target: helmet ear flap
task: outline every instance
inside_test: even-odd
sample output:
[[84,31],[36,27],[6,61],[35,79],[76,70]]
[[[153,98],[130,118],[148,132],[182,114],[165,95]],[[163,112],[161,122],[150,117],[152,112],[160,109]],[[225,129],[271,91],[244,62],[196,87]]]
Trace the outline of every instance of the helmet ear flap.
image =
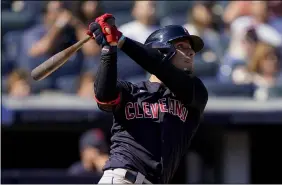
[[155,42],[154,43],[148,44],[151,47],[159,50],[159,51],[163,56],[163,61],[165,61],[169,60],[176,54],[176,50],[174,46],[173,45],[169,43]]

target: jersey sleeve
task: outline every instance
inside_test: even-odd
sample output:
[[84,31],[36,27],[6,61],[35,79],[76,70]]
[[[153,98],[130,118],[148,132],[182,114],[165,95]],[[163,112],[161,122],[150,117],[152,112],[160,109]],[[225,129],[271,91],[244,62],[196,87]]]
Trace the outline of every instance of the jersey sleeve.
[[95,97],[94,97],[100,110],[102,110],[108,112],[113,112],[117,110],[120,106],[122,104],[126,101],[126,94],[131,94],[134,88],[132,83],[126,81],[118,80],[117,79],[116,87],[118,94],[117,98],[111,101],[107,102],[101,102]]

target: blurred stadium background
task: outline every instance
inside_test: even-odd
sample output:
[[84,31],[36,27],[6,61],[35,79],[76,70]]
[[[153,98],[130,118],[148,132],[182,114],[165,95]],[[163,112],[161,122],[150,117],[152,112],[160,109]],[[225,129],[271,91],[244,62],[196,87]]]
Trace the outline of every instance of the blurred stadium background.
[[[183,160],[173,182],[178,183],[281,183],[281,154],[282,96],[281,66],[282,58],[282,1],[150,1],[59,1],[15,1],[1,0],[1,80],[2,84],[1,119],[2,138],[1,183],[97,183],[101,174],[99,170],[107,155],[107,150],[103,152],[110,144],[110,129],[112,122],[111,115],[101,112],[97,107],[93,99],[93,83],[99,62],[99,51],[94,41],[89,42],[65,65],[49,77],[39,82],[33,81],[30,77],[31,70],[46,59],[85,36],[87,25],[96,17],[105,12],[112,13],[116,17],[118,26],[125,35],[143,43],[150,33],[161,26],[172,24],[184,25],[191,33],[201,36],[205,42],[205,47],[196,58],[196,73],[206,84],[210,96],[203,122],[188,154]],[[148,74],[121,52],[119,54],[119,78],[133,82],[146,79]],[[89,130],[91,134],[81,135]]]

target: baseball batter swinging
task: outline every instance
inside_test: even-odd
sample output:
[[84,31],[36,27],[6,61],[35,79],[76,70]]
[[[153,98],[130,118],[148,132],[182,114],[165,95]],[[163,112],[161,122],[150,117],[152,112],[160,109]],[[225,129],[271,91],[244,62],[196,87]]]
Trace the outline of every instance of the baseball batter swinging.
[[[193,58],[195,54],[203,48],[204,44],[201,38],[190,34],[183,26],[173,25],[167,26],[152,33],[147,39],[144,44],[139,43],[122,35],[115,26],[109,24],[105,21],[114,16],[110,14],[104,14],[91,23],[87,34],[94,37],[96,41],[101,47],[101,60],[94,85],[95,97],[97,104],[101,110],[112,112],[114,119],[112,129],[111,147],[110,156],[104,167],[104,174],[98,183],[107,183],[111,184],[120,183],[150,184],[151,183],[169,183],[176,171],[182,158],[186,153],[190,144],[191,140],[197,129],[202,115],[208,100],[208,93],[204,85],[200,79],[193,75]],[[152,75],[148,81],[143,81],[137,84],[133,84],[129,82],[117,80],[117,49],[120,49],[138,64]]]

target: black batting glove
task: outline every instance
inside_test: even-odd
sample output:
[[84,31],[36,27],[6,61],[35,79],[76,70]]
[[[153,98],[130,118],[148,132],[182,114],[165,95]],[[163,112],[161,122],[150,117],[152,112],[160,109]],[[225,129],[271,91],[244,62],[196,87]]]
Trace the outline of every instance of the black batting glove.
[[102,47],[107,46],[110,44],[108,43],[104,34],[101,27],[98,23],[94,22],[92,22],[89,26],[89,28],[87,32],[87,35],[91,36],[92,37],[93,37],[98,45]]

